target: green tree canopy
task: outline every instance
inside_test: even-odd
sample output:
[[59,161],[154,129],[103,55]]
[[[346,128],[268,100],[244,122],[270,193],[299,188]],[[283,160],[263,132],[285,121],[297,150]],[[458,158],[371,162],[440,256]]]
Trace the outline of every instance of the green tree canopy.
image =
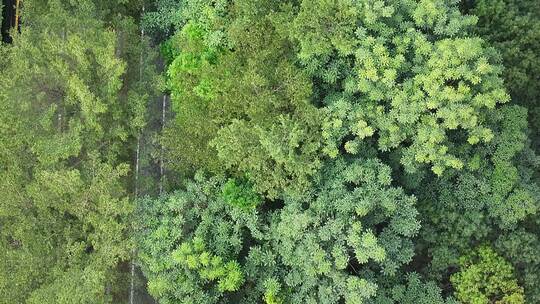
[[516,304],[525,303],[523,288],[519,287],[515,278],[514,278],[512,266],[489,247],[480,247],[478,250],[464,257],[460,258],[460,263],[461,271],[455,274],[450,278],[456,288],[458,299],[464,303],[501,303]]
[[127,149],[144,122],[145,93],[133,84],[133,72],[140,73],[137,66],[126,66],[139,46],[123,47],[129,40],[130,31],[138,30],[129,19],[115,21],[115,30],[108,28],[100,18],[99,6],[90,1],[79,1],[77,5],[57,0],[45,1],[25,1],[24,25],[20,34],[14,35],[13,44],[0,46],[0,65],[2,69],[0,84],[0,186],[3,199],[0,210],[0,303],[110,303],[117,294],[118,265],[129,257],[131,245],[127,232],[132,205],[128,197],[131,149]]
[[[464,2],[464,10],[479,17],[478,24],[475,28],[475,32],[497,49],[501,56],[505,69],[502,75],[512,97],[515,102],[529,109],[529,120],[532,130],[538,130],[540,126],[540,108],[538,104],[538,96],[540,92],[540,46],[540,13],[538,9],[540,1],[536,0],[498,0],[492,1],[478,0],[471,3]],[[537,149],[540,144],[537,131],[531,134]]]
[[[325,84],[324,94],[320,97],[324,103],[327,114],[323,127],[323,135],[326,143],[324,152],[335,158],[342,143],[348,153],[354,154],[363,139],[373,137],[380,151],[400,150],[401,162],[407,171],[414,171],[423,164],[428,164],[438,176],[447,168],[461,169],[466,161],[456,156],[456,146],[463,144],[475,145],[480,142],[489,142],[494,135],[485,124],[485,111],[509,100],[499,76],[501,70],[490,48],[481,40],[468,35],[470,26],[474,24],[476,18],[460,15],[454,1],[322,1],[302,1],[292,34],[300,43],[300,59],[313,78]],[[466,136],[458,138],[451,135],[458,132]],[[329,28],[324,26],[332,20],[333,27]]]
[[203,168],[215,172],[227,169],[232,175],[247,176],[257,191],[275,199],[282,190],[297,192],[305,191],[309,184],[309,178],[320,166],[318,150],[320,146],[320,111],[310,103],[311,84],[304,72],[295,66],[294,47],[283,32],[280,14],[272,13],[277,4],[273,2],[238,1],[229,5],[230,15],[223,15],[221,6],[204,6],[207,16],[201,21],[191,20],[172,39],[179,49],[179,54],[170,65],[168,73],[176,122],[166,134],[166,143],[179,170]]
[[[292,197],[285,200],[283,209],[265,205],[247,209],[228,202],[228,197],[220,194],[220,187],[226,194],[231,186],[221,178],[205,179],[198,174],[195,181],[188,182],[185,189],[158,200],[144,199],[139,204],[140,257],[149,280],[150,292],[165,303],[181,300],[187,303],[214,303],[232,301],[239,303],[255,303],[264,297],[268,303],[284,300],[293,303],[338,303],[343,300],[347,303],[363,303],[376,294],[378,273],[394,277],[400,267],[411,260],[413,253],[411,237],[415,235],[419,227],[414,197],[408,196],[400,189],[391,186],[390,168],[375,160],[349,162],[341,159],[326,168],[313,194],[299,199]],[[206,260],[220,260],[214,266]],[[250,197],[249,191],[245,190],[245,199]],[[208,272],[217,274],[213,277],[208,277]],[[172,281],[181,283],[173,285],[166,283]]]
[[159,303],[378,304],[540,303],[540,157],[535,154],[538,147],[538,24],[537,0],[156,0],[23,0],[21,31],[12,30],[13,43],[0,46],[0,303],[116,303],[137,301],[137,267],[145,274],[148,291]]

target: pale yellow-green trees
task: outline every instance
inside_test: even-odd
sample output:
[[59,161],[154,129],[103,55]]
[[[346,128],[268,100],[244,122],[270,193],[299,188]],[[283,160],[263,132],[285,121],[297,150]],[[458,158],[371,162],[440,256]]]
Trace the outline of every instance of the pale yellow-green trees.
[[139,59],[137,27],[127,18],[108,23],[100,19],[101,12],[92,1],[29,1],[24,1],[23,24],[21,33],[14,35],[12,44],[0,46],[0,189],[2,200],[0,208],[0,303],[111,303],[119,294],[120,278],[119,265],[129,258],[132,246],[127,233],[132,205],[129,198],[131,179],[130,167],[134,138],[144,124],[144,113],[149,89],[135,83],[140,80],[138,66],[132,65],[134,54]]

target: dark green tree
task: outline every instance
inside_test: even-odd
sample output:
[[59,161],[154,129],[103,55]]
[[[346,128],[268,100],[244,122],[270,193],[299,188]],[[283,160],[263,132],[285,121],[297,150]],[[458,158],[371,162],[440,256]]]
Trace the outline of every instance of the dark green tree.
[[416,273],[411,273],[406,276],[405,282],[401,282],[394,280],[389,281],[386,288],[382,288],[375,299],[367,303],[386,304],[454,304],[458,304],[459,302],[452,298],[444,299],[441,295],[441,291],[435,282],[431,281],[425,283],[421,281],[420,276]]
[[505,68],[503,75],[505,83],[515,103],[525,106],[529,111],[529,121],[534,146],[538,149],[540,142],[538,137],[540,126],[540,107],[538,107],[540,91],[540,13],[538,9],[540,1],[536,0],[497,0],[493,1],[477,0],[472,2],[464,1],[463,10],[470,14],[478,17],[478,23],[474,31],[499,51]]
[[271,198],[277,197],[282,190],[300,193],[309,187],[309,178],[320,166],[319,156],[320,138],[320,111],[310,103],[311,85],[304,72],[294,65],[295,55],[294,48],[283,29],[283,14],[287,13],[286,7],[281,14],[270,12],[281,7],[272,1],[239,1],[234,3],[203,7],[201,20],[191,19],[172,39],[179,49],[179,54],[170,65],[168,72],[173,108],[176,114],[175,122],[165,134],[165,140],[173,167],[180,171],[194,171],[202,167],[213,172],[226,170],[234,175],[245,176],[254,184],[256,190]]
[[[481,243],[505,244],[498,248],[503,255],[508,253],[508,260],[519,264],[518,277],[524,289],[529,302],[535,302],[538,298],[537,276],[528,274],[537,272],[538,261],[527,256],[527,252],[537,247],[536,238],[529,238],[540,231],[536,218],[540,204],[540,189],[534,174],[538,171],[539,159],[532,151],[526,135],[527,131],[526,110],[518,106],[508,106],[492,114],[489,123],[495,135],[491,144],[481,149],[475,149],[473,159],[465,170],[431,181],[421,180],[425,190],[417,192],[419,196],[419,209],[423,226],[420,232],[417,244],[419,256],[429,256],[430,262],[426,275],[443,282],[459,264],[459,258],[469,253]],[[515,253],[522,250],[526,261],[516,257]]]

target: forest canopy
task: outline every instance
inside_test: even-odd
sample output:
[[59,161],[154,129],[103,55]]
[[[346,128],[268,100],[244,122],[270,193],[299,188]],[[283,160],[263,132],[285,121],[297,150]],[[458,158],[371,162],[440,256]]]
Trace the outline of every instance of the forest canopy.
[[7,0],[0,4],[3,40],[0,53],[0,304],[25,303],[126,303],[407,304],[540,304],[540,69],[540,0],[76,0]]

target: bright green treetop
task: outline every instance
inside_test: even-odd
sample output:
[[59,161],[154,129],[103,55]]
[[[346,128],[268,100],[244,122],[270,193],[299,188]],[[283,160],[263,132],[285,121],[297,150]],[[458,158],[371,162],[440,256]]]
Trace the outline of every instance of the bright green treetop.
[[518,285],[513,273],[513,267],[489,247],[480,247],[478,250],[460,259],[460,263],[461,271],[451,276],[451,281],[455,288],[457,297],[462,303],[469,304],[486,304],[490,303],[501,304],[520,304],[525,303],[523,288]]

